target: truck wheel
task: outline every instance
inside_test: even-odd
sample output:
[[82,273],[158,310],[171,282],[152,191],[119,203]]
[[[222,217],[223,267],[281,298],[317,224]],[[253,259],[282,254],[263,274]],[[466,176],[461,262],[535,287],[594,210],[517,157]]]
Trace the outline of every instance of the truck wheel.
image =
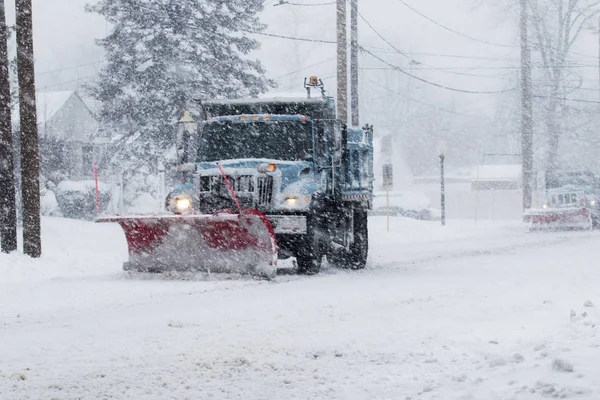
[[368,217],[367,210],[354,210],[354,242],[350,249],[349,254],[347,267],[356,270],[363,269],[366,267],[368,254]]
[[323,244],[319,234],[314,227],[309,223],[308,231],[302,243],[299,247],[296,253],[297,268],[298,274],[305,275],[311,275],[318,274],[321,269],[322,261],[324,254]]
[[354,212],[353,243],[348,250],[333,249],[328,255],[328,259],[331,263],[340,268],[344,268],[356,270],[363,269],[366,267],[368,252],[368,227],[367,210],[355,210]]

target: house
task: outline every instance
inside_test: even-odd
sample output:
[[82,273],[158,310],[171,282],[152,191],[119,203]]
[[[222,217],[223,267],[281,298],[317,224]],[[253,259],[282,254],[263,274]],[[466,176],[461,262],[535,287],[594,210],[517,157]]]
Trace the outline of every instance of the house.
[[[42,157],[42,169],[46,169],[45,173],[60,169],[62,173],[68,175],[64,178],[74,180],[83,180],[93,178],[93,163],[102,160],[107,151],[108,141],[98,137],[99,123],[96,117],[75,91],[58,91],[56,92],[39,92],[36,96],[38,127],[38,132]],[[13,112],[13,122],[19,126],[18,109]]]
[[471,186],[473,191],[490,190],[518,190],[522,188],[522,166],[519,164],[508,164],[506,165],[480,165],[472,172],[471,181]]

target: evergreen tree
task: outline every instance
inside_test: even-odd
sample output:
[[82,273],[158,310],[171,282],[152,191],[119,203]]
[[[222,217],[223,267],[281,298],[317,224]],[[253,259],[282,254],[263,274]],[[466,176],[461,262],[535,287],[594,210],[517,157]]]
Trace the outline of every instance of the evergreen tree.
[[194,107],[195,99],[246,97],[254,97],[266,91],[273,83],[265,78],[262,63],[247,56],[260,46],[257,41],[248,37],[247,32],[264,30],[257,15],[263,8],[263,0],[101,0],[87,7],[87,11],[102,14],[113,27],[108,37],[97,41],[105,50],[108,62],[90,89],[92,95],[102,103],[101,117],[106,129],[123,137],[117,151],[123,160],[136,160],[136,168],[141,168],[144,162],[152,162],[170,149],[176,135],[177,121],[185,109]]

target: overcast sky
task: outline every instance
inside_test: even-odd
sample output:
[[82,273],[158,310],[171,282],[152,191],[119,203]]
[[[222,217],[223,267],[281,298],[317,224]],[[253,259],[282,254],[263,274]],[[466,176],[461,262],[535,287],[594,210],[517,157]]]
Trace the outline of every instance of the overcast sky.
[[[518,38],[515,17],[500,12],[500,8],[474,7],[475,0],[402,0],[432,19],[478,41],[465,38],[442,28],[409,9],[398,0],[361,0],[360,12],[380,33],[397,48],[421,64],[413,68],[414,74],[440,84],[467,90],[484,91],[504,89],[515,83],[519,61]],[[102,65],[103,53],[95,44],[94,40],[105,35],[109,28],[101,16],[84,13],[85,0],[33,0],[37,83],[39,89],[54,90],[75,89],[90,78]],[[323,76],[330,91],[335,94],[335,46],[330,44],[298,42],[257,36],[263,44],[258,56],[267,68],[269,76],[277,79],[280,92],[301,88],[303,76],[313,74]],[[335,40],[335,5],[310,7],[290,6],[272,6],[277,0],[266,0],[267,5],[262,17],[269,33],[325,40]],[[487,95],[464,95],[414,82],[441,105],[492,113],[495,97]],[[361,44],[389,62],[408,69],[408,59],[398,54],[380,38],[361,19],[360,24]],[[579,58],[582,63],[596,64],[597,39],[589,35],[578,44],[577,51],[588,56]],[[361,82],[362,91],[375,90],[371,82],[381,78],[381,70],[362,70]],[[379,68],[387,66],[365,54],[361,54],[361,68]],[[585,72],[590,86],[597,87],[597,71],[589,67]],[[13,2],[7,1],[9,20],[14,18]],[[328,3],[324,0],[296,0],[295,3]]]

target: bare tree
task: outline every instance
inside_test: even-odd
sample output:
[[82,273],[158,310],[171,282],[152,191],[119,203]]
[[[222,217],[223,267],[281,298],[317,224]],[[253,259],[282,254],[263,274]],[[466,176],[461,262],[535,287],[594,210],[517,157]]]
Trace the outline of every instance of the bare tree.
[[543,119],[548,137],[547,162],[547,170],[557,169],[560,143],[564,130],[561,122],[567,110],[568,105],[564,103],[564,95],[568,89],[567,84],[571,72],[569,68],[573,46],[584,30],[591,27],[592,22],[599,13],[599,1],[587,0],[531,0],[530,5],[533,48],[539,54],[541,78],[535,89],[537,98],[541,100]]
[[[594,24],[600,11],[600,0],[527,0],[529,13],[529,44],[533,52],[533,83],[536,148],[544,143],[543,159],[546,169],[556,169],[564,152],[562,147],[567,139],[569,127],[568,117],[573,114],[573,104],[564,101],[565,97],[573,93],[581,84],[580,72],[572,65],[579,55],[573,51],[577,42],[587,30],[595,30]],[[512,15],[515,26],[518,22],[521,0],[507,0],[500,2],[493,0],[472,0],[473,7],[490,6],[496,14]],[[536,162],[542,162],[540,158],[536,155]]]

